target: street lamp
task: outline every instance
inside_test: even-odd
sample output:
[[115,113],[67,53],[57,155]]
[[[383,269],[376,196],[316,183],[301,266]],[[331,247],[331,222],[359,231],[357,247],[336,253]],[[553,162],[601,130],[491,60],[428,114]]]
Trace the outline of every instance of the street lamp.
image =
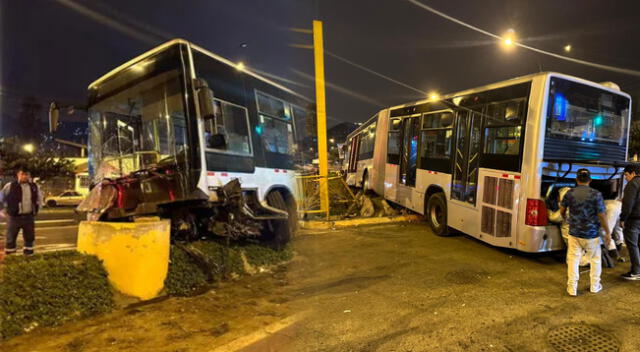
[[429,99],[434,101],[439,99],[440,96],[439,95],[437,92],[433,92],[429,93]]
[[573,47],[569,44],[568,43],[565,47],[564,45],[564,51],[568,53],[569,52],[571,52],[572,48]]
[[507,49],[512,49],[515,45],[516,39],[515,32],[513,29],[509,29],[501,38],[502,38],[502,43],[504,48]]
[[29,153],[33,153],[35,149],[34,145],[30,143],[29,143],[22,146],[23,150]]
[[335,139],[334,138],[331,138],[329,139],[330,143],[333,143],[331,144],[335,143]]

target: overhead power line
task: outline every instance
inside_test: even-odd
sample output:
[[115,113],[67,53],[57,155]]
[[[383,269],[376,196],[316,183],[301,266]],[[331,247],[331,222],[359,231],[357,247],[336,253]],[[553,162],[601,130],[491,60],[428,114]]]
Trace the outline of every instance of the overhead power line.
[[[601,64],[565,56],[526,45],[516,41],[512,43],[519,47],[563,60],[572,62],[587,66],[624,74],[626,74],[640,77],[640,71],[636,70]],[[465,22],[437,10],[417,0],[406,0],[411,3],[432,13],[455,23],[485,35],[502,41],[506,39],[503,37]]]
[[329,51],[325,50],[326,54],[336,59],[353,66],[391,82],[412,90],[423,95],[427,94],[427,92],[421,90],[408,84],[402,82],[385,75],[373,70],[349,60]]

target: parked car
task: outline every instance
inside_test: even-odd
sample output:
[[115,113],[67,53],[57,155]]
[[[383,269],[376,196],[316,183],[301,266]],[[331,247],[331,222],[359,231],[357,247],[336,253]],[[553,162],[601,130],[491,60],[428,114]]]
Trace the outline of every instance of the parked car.
[[72,190],[69,190],[64,192],[57,196],[50,196],[45,199],[44,203],[47,207],[68,206],[76,206],[80,204],[83,199],[83,196],[77,192]]

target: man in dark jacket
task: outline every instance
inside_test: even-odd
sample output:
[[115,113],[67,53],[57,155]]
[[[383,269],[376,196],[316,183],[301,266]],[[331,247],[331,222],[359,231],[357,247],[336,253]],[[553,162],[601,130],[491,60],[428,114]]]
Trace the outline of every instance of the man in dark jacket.
[[623,274],[622,278],[629,280],[640,280],[640,257],[639,246],[640,224],[640,167],[637,165],[629,165],[625,167],[623,175],[627,182],[624,192],[620,220],[620,226],[623,227],[624,238],[629,253],[631,265],[631,270],[627,273]]
[[11,254],[17,252],[17,237],[20,230],[22,230],[24,242],[23,254],[30,255],[34,253],[35,231],[35,216],[38,212],[41,202],[40,192],[37,186],[30,180],[30,172],[22,167],[17,173],[17,180],[6,184],[0,192],[0,205],[3,205],[8,216],[7,221],[5,254]]

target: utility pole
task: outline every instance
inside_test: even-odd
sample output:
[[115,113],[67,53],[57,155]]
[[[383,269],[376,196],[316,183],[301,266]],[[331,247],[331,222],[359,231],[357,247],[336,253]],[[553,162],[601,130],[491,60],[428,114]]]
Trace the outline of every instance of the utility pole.
[[326,122],[325,80],[324,67],[323,35],[322,22],[314,19],[313,24],[313,44],[315,68],[316,109],[318,147],[319,169],[319,182],[321,211],[326,211],[328,219],[330,214],[328,184],[328,157],[327,153]]

